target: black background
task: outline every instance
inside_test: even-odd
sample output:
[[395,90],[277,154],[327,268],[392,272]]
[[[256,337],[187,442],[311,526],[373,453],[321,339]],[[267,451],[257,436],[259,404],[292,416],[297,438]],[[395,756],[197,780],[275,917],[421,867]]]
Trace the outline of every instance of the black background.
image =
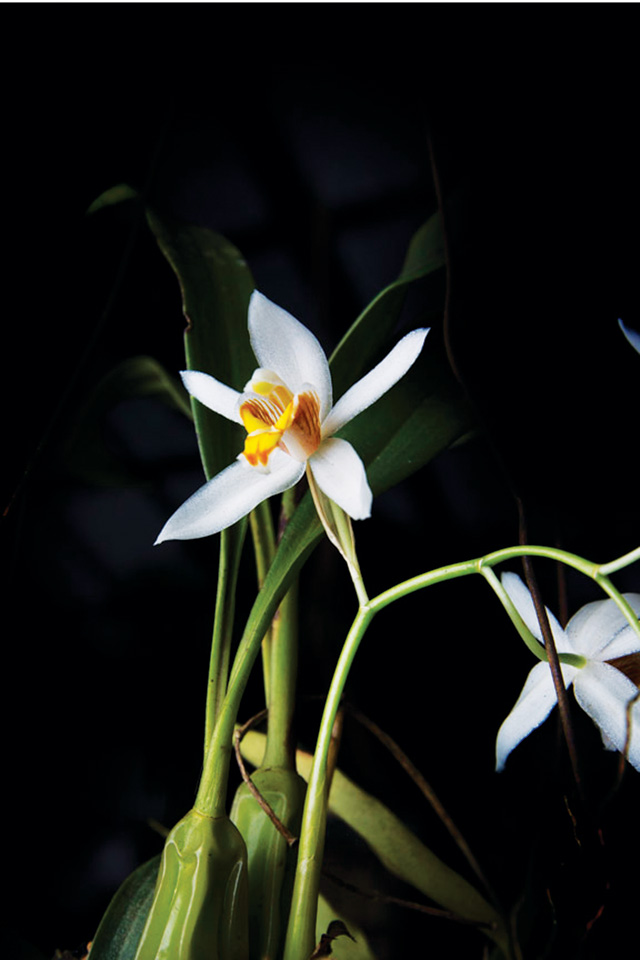
[[[636,547],[640,525],[636,455],[640,360],[619,333],[617,317],[638,329],[636,83],[625,8],[569,5],[7,5],[2,8],[4,44],[3,505],[5,648],[4,788],[5,928],[49,956],[89,939],[115,888],[134,866],[160,849],[148,818],[170,825],[190,807],[198,781],[204,687],[217,564],[217,540],[150,546],[166,518],[202,480],[191,426],[149,400],[120,404],[99,426],[102,442],[130,479],[105,485],[80,473],[67,448],[70,428],[96,382],[122,358],[150,353],[174,373],[183,366],[181,301],[174,278],[145,229],[125,208],[86,218],[86,208],[102,191],[122,181],[144,191],[162,210],[223,232],[243,251],[260,289],[314,329],[329,351],[369,300],[398,274],[411,233],[437,208],[427,139],[430,132],[445,196],[462,189],[467,214],[452,254],[450,318],[453,353],[483,432],[376,501],[373,518],[355,530],[370,594],[417,573],[515,543],[519,534],[513,490],[524,500],[531,542],[554,544],[602,562]],[[432,589],[379,616],[356,662],[347,696],[400,742],[441,795],[508,905],[533,881],[541,914],[531,956],[543,955],[554,904],[562,923],[550,955],[599,957],[632,930],[637,836],[638,775],[632,769],[611,801],[617,759],[603,752],[589,722],[576,715],[590,806],[573,833],[570,780],[551,720],[515,752],[503,775],[493,773],[494,738],[531,665],[486,587],[473,579]],[[354,608],[350,585],[334,551],[323,545],[302,577],[301,742],[311,749],[319,712],[311,697],[324,692]],[[369,736],[349,722],[340,765],[404,816],[424,841],[463,870],[434,815]],[[382,957],[404,955],[417,942],[439,957],[451,948],[480,956],[476,934],[380,904],[364,918]],[[356,846],[357,882],[412,899],[416,893],[387,880]],[[569,609],[599,596],[590,582],[569,576]],[[339,871],[352,841],[335,826],[329,861]],[[546,601],[556,610],[555,569],[538,565]],[[622,589],[640,589],[637,567],[615,577]],[[246,716],[261,707],[259,678],[247,694]]]

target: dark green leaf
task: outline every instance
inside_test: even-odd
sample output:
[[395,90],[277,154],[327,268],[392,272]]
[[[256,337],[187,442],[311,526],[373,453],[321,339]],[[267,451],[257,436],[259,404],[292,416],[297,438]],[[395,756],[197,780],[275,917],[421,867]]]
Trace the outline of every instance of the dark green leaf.
[[[248,267],[238,250],[223,237],[206,228],[177,222],[148,210],[148,221],[162,251],[178,278],[182,296],[183,311],[186,318],[185,349],[188,368],[208,373],[223,383],[240,391],[251,375],[256,363],[250,345],[247,327],[248,303],[254,288],[254,282]],[[207,480],[211,478],[231,463],[243,448],[244,432],[242,427],[210,411],[194,399],[192,403],[201,456]]]
[[[251,375],[256,363],[250,344],[247,325],[249,300],[254,288],[254,281],[246,263],[237,249],[223,237],[206,228],[178,222],[148,210],[147,219],[161,250],[177,276],[181,290],[183,311],[187,324],[184,338],[187,369],[207,373],[226,385],[241,391]],[[233,462],[243,447],[245,432],[240,425],[216,414],[192,397],[192,406],[201,458],[206,479],[210,479]],[[221,540],[220,569],[224,572],[219,584],[219,601],[214,629],[212,673],[219,678],[231,639],[233,622],[233,592],[246,526],[242,521],[224,532]],[[219,702],[216,694],[214,708],[207,713],[207,737]]]
[[118,184],[102,193],[88,208],[87,213],[92,214],[106,207],[116,205],[124,201],[138,198],[138,192],[132,187],[127,184]]
[[92,945],[90,954],[91,960],[133,960],[152,902],[160,860],[159,854],[139,867],[128,877],[117,891],[101,921]]
[[339,398],[355,381],[369,369],[388,340],[399,319],[409,284],[427,276],[445,265],[439,214],[434,214],[416,233],[410,243],[402,270],[397,280],[382,290],[371,302],[357,319],[335,349],[330,359],[335,398]]
[[372,491],[377,495],[394,486],[446,449],[471,433],[475,426],[468,404],[448,364],[441,331],[435,327],[427,337],[421,356],[401,381],[368,410],[345,426],[339,435],[350,441],[363,459]]

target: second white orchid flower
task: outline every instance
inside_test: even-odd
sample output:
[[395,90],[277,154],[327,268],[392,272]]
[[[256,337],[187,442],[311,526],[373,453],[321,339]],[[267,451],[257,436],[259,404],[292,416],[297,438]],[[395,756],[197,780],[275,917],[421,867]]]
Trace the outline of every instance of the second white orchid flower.
[[628,327],[619,318],[618,322],[621,330],[630,344],[634,347],[637,352],[640,353],[640,333]]
[[[640,653],[640,637],[612,599],[590,602],[569,620],[565,630],[547,609],[547,614],[558,653],[568,653],[581,656],[585,662],[582,669],[562,662],[561,668],[565,686],[572,685],[577,702],[599,728],[606,748],[626,752],[629,762],[640,772],[640,701],[637,685],[611,662]],[[541,661],[530,672],[518,700],[499,730],[496,745],[496,768],[500,771],[512,750],[547,718],[557,700],[549,664]],[[533,635],[542,643],[542,635],[531,595],[519,577],[511,572],[502,575],[502,583],[522,619]],[[626,594],[625,598],[636,615],[640,615],[640,594]]]
[[156,541],[198,538],[214,534],[240,520],[265,499],[289,489],[301,479],[307,468],[318,488],[355,520],[370,517],[372,497],[362,461],[350,443],[333,435],[383,395],[407,372],[420,354],[428,329],[417,329],[406,335],[377,366],[348,390],[336,404],[332,405],[332,384],[327,357],[315,336],[291,315],[255,290],[249,302],[248,323],[251,344],[259,365],[241,393],[202,372],[186,371],[180,374],[189,393],[214,412],[243,425],[247,432],[244,449],[236,461],[197,490],[168,520]]

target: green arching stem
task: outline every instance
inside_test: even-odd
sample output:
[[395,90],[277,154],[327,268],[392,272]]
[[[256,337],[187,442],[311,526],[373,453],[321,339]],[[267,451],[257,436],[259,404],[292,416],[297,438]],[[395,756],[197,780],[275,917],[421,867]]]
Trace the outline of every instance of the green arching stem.
[[[318,896],[326,827],[326,816],[328,804],[327,762],[332,730],[348,675],[361,641],[372,619],[379,610],[404,594],[393,596],[387,591],[360,607],[347,636],[335,670],[325,704],[309,779],[300,835],[298,861],[283,960],[304,960],[312,953],[315,942],[315,928]],[[477,572],[477,560],[447,567],[422,575],[420,585],[412,588],[418,590],[433,583]],[[398,590],[412,581],[407,582],[392,590]]]
[[[489,582],[504,603],[501,584],[490,569],[495,565],[524,555],[545,557],[563,562],[595,580],[618,605],[634,628],[640,633],[638,619],[624,599],[602,574],[600,567],[577,556],[555,548],[520,545],[493,552],[484,557],[446,566],[415,577],[391,588],[361,605],[343,646],[325,704],[309,780],[299,843],[299,854],[284,955],[284,960],[305,960],[311,954],[315,941],[315,923],[326,826],[327,796],[327,762],[332,730],[348,675],[361,641],[375,614],[393,602],[421,589],[448,580],[476,573],[483,575]],[[539,657],[541,645],[529,632],[507,596],[506,608],[528,647]],[[620,569],[637,559],[634,551],[620,567],[620,560],[606,566],[610,569]],[[561,654],[561,660],[583,667],[583,658]]]
[[328,803],[328,789],[327,764],[333,727],[348,674],[361,640],[374,614],[369,606],[361,606],[345,641],[326,700],[309,778],[300,836],[298,858],[283,960],[301,960],[310,956],[315,944],[317,903],[322,865]]
[[[632,612],[602,574],[598,566],[572,554],[553,548],[530,546],[517,546],[494,552],[485,557],[446,566],[415,577],[391,588],[361,606],[348,637],[333,679],[319,734],[323,750],[327,750],[338,704],[353,658],[364,633],[374,615],[392,602],[428,586],[451,579],[479,572],[482,566],[493,566],[526,554],[545,557],[563,562],[597,581],[617,603],[631,623]],[[235,658],[226,693],[208,744],[201,781],[195,804],[196,809],[211,817],[226,815],[226,793],[231,756],[234,726],[243,693],[265,632],[272,618],[272,604],[261,594],[257,599]],[[294,910],[312,916],[302,932],[296,925],[295,937],[289,937],[287,960],[306,956],[297,949],[301,945],[303,950],[314,937],[318,874],[314,869],[304,873],[296,883]],[[315,835],[324,842],[323,823],[326,806],[322,803],[323,779],[322,772],[326,767],[326,759],[318,749],[313,762],[318,771],[312,778],[313,789],[309,789],[300,844],[305,846],[305,863],[313,859],[312,844],[306,838]],[[621,569],[617,560],[609,568]],[[628,563],[633,562],[635,555],[629,555]],[[640,630],[636,619],[633,629]]]
[[[528,648],[539,660],[548,662],[548,655],[542,643],[535,638],[522,619],[508,593],[491,567],[482,565],[479,572],[483,575],[501,601],[515,627]],[[582,669],[587,663],[586,658],[576,654],[558,653],[558,659],[562,662]]]
[[640,637],[640,624],[637,616],[628,602],[620,592],[613,585],[608,578],[599,573],[594,579],[617,605],[635,631]]
[[600,574],[605,577],[607,577],[611,574],[620,570],[638,560],[640,560],[640,545],[638,547],[621,557],[609,563],[600,566]]

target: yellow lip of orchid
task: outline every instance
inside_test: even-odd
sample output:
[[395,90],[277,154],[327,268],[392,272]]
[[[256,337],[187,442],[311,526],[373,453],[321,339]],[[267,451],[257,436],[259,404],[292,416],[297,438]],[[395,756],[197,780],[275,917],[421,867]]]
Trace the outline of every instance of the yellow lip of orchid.
[[168,520],[156,541],[196,538],[211,535],[235,523],[262,501],[295,485],[308,468],[316,485],[354,520],[370,516],[372,497],[363,463],[351,444],[333,434],[382,396],[408,371],[420,353],[429,329],[416,329],[402,338],[385,359],[347,391],[336,404],[332,404],[332,384],[327,358],[315,336],[290,314],[255,290],[250,299],[248,321],[251,343],[259,365],[241,393],[198,371],[184,371],[181,376],[188,391],[208,408],[244,426],[247,432],[244,448],[237,460],[194,493]]
[[[239,404],[239,413],[248,435],[242,455],[251,466],[267,468],[271,452],[279,447],[295,459],[304,462],[316,451],[322,441],[319,414],[320,407],[318,395],[311,388],[293,396],[285,385],[264,379],[255,380],[255,376],[247,386]],[[265,371],[256,371],[264,378]]]

